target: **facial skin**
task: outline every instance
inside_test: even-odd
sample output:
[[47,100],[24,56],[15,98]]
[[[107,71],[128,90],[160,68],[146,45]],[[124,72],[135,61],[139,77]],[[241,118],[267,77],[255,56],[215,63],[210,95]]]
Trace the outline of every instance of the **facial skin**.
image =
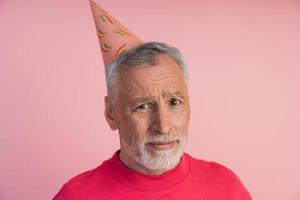
[[158,55],[159,64],[151,67],[144,63],[141,67],[128,70],[122,70],[119,85],[119,93],[116,95],[117,103],[113,104],[108,97],[105,97],[105,116],[112,130],[118,129],[120,138],[121,149],[120,158],[124,164],[136,171],[144,174],[153,175],[160,175],[175,167],[179,162],[185,146],[190,115],[190,110],[188,93],[188,89],[182,72],[175,62],[168,55]]

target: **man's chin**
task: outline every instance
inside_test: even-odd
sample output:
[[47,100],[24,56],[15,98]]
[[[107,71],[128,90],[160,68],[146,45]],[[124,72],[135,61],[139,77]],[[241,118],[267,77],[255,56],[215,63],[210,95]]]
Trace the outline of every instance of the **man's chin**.
[[141,157],[140,158],[141,164],[145,167],[149,169],[157,170],[161,170],[173,168],[175,166],[180,162],[181,155],[179,155],[178,149],[171,149],[163,150],[159,149],[159,150],[144,151]]
[[180,150],[178,144],[174,143],[176,144],[170,144],[170,146],[164,147],[166,146],[162,147],[161,146],[157,147],[152,145],[147,145],[146,149],[145,147],[142,154],[144,156],[142,157],[147,157],[148,159],[155,160],[165,160],[163,159],[170,160],[170,159],[172,160],[177,157],[180,156],[178,157],[182,156],[178,154],[180,154]]

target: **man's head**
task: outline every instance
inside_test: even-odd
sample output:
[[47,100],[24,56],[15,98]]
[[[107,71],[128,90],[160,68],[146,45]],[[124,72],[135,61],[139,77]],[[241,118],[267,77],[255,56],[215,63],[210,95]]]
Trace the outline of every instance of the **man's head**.
[[189,101],[187,84],[188,78],[188,70],[186,65],[180,52],[175,48],[162,43],[156,43],[152,42],[143,44],[131,50],[117,58],[111,65],[107,67],[106,74],[108,97],[105,97],[105,116],[112,130],[118,129],[120,137],[121,151],[120,156],[123,162],[137,170],[151,173],[151,171],[165,171],[172,168],[177,165],[183,152],[186,143],[190,113]]

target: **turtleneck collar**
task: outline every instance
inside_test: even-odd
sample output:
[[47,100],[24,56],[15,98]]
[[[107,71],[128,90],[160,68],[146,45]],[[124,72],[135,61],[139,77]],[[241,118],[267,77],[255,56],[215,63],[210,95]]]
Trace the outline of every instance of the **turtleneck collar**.
[[153,176],[143,174],[132,169],[128,167],[121,161],[119,156],[120,150],[117,150],[114,154],[107,162],[111,171],[111,175],[121,183],[131,188],[146,191],[154,191],[166,189],[177,185],[186,179],[190,170],[190,164],[189,155],[185,154],[181,157],[180,163],[174,168],[168,171],[161,175],[157,175]]

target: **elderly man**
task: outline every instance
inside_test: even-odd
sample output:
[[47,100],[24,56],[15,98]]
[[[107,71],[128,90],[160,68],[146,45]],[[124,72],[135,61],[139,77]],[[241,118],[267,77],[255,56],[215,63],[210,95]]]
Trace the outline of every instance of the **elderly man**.
[[106,75],[108,96],[105,97],[105,116],[111,130],[118,130],[120,139],[120,149],[109,159],[103,162],[99,167],[79,175],[68,181],[54,198],[56,200],[80,200],[87,199],[92,200],[101,199],[105,200],[136,199],[159,199],[220,200],[250,200],[251,197],[237,176],[227,168],[219,164],[194,158],[183,152],[187,142],[188,129],[190,114],[190,108],[187,83],[188,79],[188,69],[179,50],[162,43],[149,42],[147,43],[139,44],[117,56],[106,68]]

